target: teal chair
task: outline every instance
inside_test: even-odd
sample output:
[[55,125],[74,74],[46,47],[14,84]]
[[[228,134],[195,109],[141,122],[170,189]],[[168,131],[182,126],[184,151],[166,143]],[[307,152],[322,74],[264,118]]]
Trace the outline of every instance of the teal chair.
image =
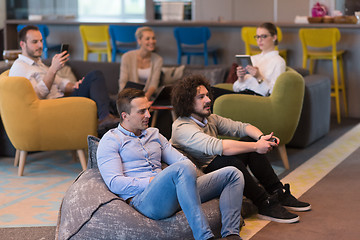
[[214,64],[217,64],[217,53],[216,55],[217,47],[209,47],[207,43],[211,36],[210,28],[206,27],[175,27],[174,30],[174,36],[176,40],[177,44],[178,52],[178,57],[177,61],[180,66],[182,56],[187,56],[187,64],[190,64],[190,56],[204,56],[204,65],[207,66],[208,64],[208,55],[212,54]]
[[121,25],[109,25],[109,32],[111,40],[112,46],[112,62],[116,62],[116,55],[125,53],[128,51],[137,49],[137,41],[135,35],[136,30],[140,26],[126,25],[127,26]]
[[[49,27],[48,29],[47,25],[39,24],[37,25],[36,25],[39,29],[42,35],[43,39],[43,58],[45,59],[49,58],[49,51],[53,50],[57,52],[61,51],[60,50],[61,44],[53,44],[51,45],[47,43],[47,37],[49,36],[50,32]],[[26,26],[27,25],[18,25],[17,28],[18,33],[20,30]]]
[[[229,94],[220,96],[215,100],[214,105],[213,112],[221,116],[229,118],[233,120],[250,123],[260,129],[264,134],[268,134],[272,132],[280,139],[279,150],[280,156],[286,169],[290,169],[285,144],[289,143],[293,136],[297,127],[302,109],[303,103],[305,85],[303,77],[299,73],[288,67],[286,71],[278,77],[273,89],[272,94],[268,97],[257,96],[241,94]],[[214,85],[217,87],[232,90],[232,84],[223,84]]]

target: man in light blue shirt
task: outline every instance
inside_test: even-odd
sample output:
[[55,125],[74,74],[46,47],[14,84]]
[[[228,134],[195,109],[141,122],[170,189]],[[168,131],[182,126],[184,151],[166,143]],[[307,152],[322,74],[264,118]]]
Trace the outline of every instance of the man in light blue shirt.
[[[234,167],[227,167],[211,173],[197,177],[195,165],[187,158],[170,145],[165,137],[160,134],[157,128],[148,128],[150,115],[149,110],[150,104],[143,91],[134,89],[125,89],[118,95],[117,106],[120,116],[120,123],[117,128],[112,129],[105,134],[100,141],[97,152],[97,161],[101,175],[110,190],[125,200],[133,207],[147,217],[157,220],[167,218],[182,209],[192,230],[195,239],[213,239],[214,237],[207,220],[201,208],[201,203],[219,197],[219,201],[222,219],[221,235],[227,239],[239,239],[241,210],[244,182],[242,173]],[[169,166],[162,170],[161,161],[166,162]]]

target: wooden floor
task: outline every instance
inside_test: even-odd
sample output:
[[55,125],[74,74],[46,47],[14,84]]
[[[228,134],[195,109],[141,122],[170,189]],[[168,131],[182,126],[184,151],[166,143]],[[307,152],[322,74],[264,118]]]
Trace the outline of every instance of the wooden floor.
[[359,201],[360,197],[360,147],[342,162],[334,169],[303,195],[299,198],[312,204],[312,211],[299,213],[301,219],[299,223],[293,224],[281,224],[272,222],[267,225],[251,238],[251,240],[282,240],[295,239],[318,240],[328,240],[337,239],[356,240],[360,239],[360,232],[359,223],[357,218],[360,213]]

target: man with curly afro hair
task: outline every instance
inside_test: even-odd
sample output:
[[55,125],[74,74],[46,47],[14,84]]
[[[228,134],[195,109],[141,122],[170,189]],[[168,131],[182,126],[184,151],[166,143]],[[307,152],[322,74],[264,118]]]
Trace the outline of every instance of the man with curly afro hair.
[[[172,135],[170,141],[174,147],[187,155],[205,174],[227,166],[233,166],[239,169],[243,173],[245,180],[244,196],[251,200],[258,208],[258,216],[263,219],[283,223],[293,223],[299,221],[299,216],[288,211],[287,209],[295,211],[306,211],[311,209],[311,205],[307,203],[298,201],[290,192],[290,188],[289,184],[283,185],[275,173],[265,154],[270,151],[279,144],[280,140],[271,133],[266,135],[256,127],[248,123],[244,123],[219,116],[211,113],[212,95],[212,89],[206,78],[201,75],[188,75],[181,80],[173,87],[172,94],[172,104],[177,117],[172,126]],[[240,141],[229,139],[219,139],[218,135],[241,138]],[[260,184],[257,183],[247,168],[249,168]],[[247,136],[247,140],[243,138]]]

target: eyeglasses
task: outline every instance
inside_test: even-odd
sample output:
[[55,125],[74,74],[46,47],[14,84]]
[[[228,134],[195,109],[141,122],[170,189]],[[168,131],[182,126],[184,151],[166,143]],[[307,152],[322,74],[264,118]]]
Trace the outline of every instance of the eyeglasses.
[[270,36],[265,34],[264,34],[262,35],[255,35],[254,37],[256,40],[261,39],[266,39],[266,38]]

